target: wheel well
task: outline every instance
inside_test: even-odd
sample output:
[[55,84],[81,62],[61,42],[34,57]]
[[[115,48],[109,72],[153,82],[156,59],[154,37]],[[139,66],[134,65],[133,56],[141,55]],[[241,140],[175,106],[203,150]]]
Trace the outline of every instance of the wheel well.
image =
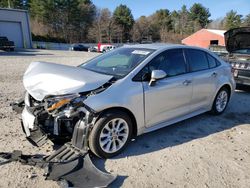
[[221,91],[222,88],[226,88],[229,92],[229,99],[231,96],[231,86],[228,84],[223,85],[220,89]]
[[101,115],[109,111],[113,110],[125,112],[131,119],[132,123],[132,136],[134,139],[137,135],[137,124],[134,114],[129,110],[125,108],[121,107],[111,107],[113,108],[109,108],[102,111],[101,111],[98,115],[97,121]]

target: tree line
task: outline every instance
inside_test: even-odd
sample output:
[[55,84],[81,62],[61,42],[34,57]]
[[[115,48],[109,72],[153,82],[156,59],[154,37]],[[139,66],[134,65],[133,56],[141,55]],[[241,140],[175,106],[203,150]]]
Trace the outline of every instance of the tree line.
[[135,20],[133,16],[130,8],[125,5],[121,4],[112,13],[108,8],[100,9],[95,6],[91,0],[0,0],[0,7],[7,7],[11,8],[24,9],[29,11],[30,15],[32,33],[35,40],[56,41],[72,43],[79,42],[113,42],[117,43],[132,42],[146,42],[150,41],[157,42],[167,42],[180,43],[181,39],[193,33],[202,28],[221,29],[226,30],[242,26],[250,26],[250,13],[244,17],[233,10],[229,11],[224,18],[220,18],[215,20],[210,20],[211,14],[208,9],[199,3],[194,3],[188,10],[187,6],[183,5],[180,10],[169,11],[168,9],[162,9],[158,10],[149,16],[142,16]]

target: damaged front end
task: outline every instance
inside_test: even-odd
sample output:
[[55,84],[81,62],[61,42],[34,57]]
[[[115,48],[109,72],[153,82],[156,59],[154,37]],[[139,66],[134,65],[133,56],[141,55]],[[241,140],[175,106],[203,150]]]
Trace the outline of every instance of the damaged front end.
[[49,96],[45,97],[42,101],[39,101],[34,98],[27,92],[26,92],[24,101],[20,100],[18,102],[12,103],[12,107],[15,112],[21,113],[22,122],[21,122],[23,130],[27,138],[32,144],[36,146],[40,146],[44,144],[48,138],[53,142],[61,144],[71,140],[74,128],[78,122],[86,118],[86,113],[89,113],[93,119],[98,115],[96,112],[86,105],[84,104],[84,100],[90,96],[95,95],[103,91],[113,84],[114,80],[112,79],[100,87],[92,91],[73,94],[62,95],[54,96]]
[[24,101],[19,101],[12,104],[13,110],[20,112],[22,108],[22,126],[28,140],[37,146],[40,146],[44,144],[48,138],[55,142],[61,141],[66,142],[64,145],[49,156],[40,157],[40,155],[24,155],[19,151],[15,151],[12,153],[0,153],[0,165],[17,160],[23,164],[41,167],[45,169],[45,175],[47,180],[52,180],[67,183],[67,186],[82,187],[106,187],[116,179],[116,175],[112,175],[101,171],[96,168],[92,162],[89,155],[88,138],[91,130],[98,115],[96,112],[84,104],[84,100],[91,95],[94,95],[104,90],[112,84],[109,82],[94,91],[77,94],[71,94],[59,96],[49,96],[41,101],[36,100],[30,95],[26,93]]
[[61,182],[64,182],[64,187],[106,187],[116,179],[116,176],[108,173],[103,172],[97,169],[92,162],[88,153],[88,136],[91,128],[93,124],[93,119],[91,113],[87,110],[83,110],[85,117],[79,120],[74,128],[73,135],[71,142],[65,144],[55,152],[48,156],[41,157],[41,155],[23,155],[21,151],[15,151],[11,153],[0,153],[0,165],[15,161],[19,162],[26,165],[37,166],[45,169],[45,174],[46,180],[52,180]]
[[13,110],[21,114],[21,124],[28,140],[33,144],[37,146],[41,146],[49,139],[55,142],[65,143],[64,145],[49,156],[40,157],[29,155],[24,155],[19,151],[15,151],[11,153],[0,153],[0,165],[14,161],[18,161],[24,164],[42,167],[46,169],[46,179],[58,181],[65,181],[69,183],[69,186],[80,187],[105,187],[115,180],[116,176],[102,172],[95,167],[91,161],[89,156],[88,137],[98,115],[98,113],[83,103],[89,97],[97,94],[105,90],[113,84],[116,80],[111,76],[103,75],[80,68],[48,63],[34,62],[28,68],[24,76],[24,86],[27,91],[25,95],[24,100],[20,100],[12,104]]
[[78,121],[85,117],[86,111],[92,112],[92,110],[83,103],[85,99],[91,95],[94,95],[107,89],[114,81],[113,76],[101,74],[81,68],[51,63],[41,62],[33,62],[27,69],[23,78],[23,83],[26,90],[25,98],[23,103],[18,102],[13,104],[13,109],[20,113],[22,107],[23,107],[22,114],[22,127],[28,139],[35,145],[40,146],[44,144],[47,138],[49,138],[53,141],[62,143],[71,139],[74,127]]
[[64,95],[62,96],[48,97],[41,101],[37,101],[30,95],[26,92],[25,100],[25,104],[24,109],[22,113],[22,126],[27,137],[29,141],[38,146],[43,145],[48,137],[50,139],[54,142],[58,142],[62,143],[70,140],[72,136],[74,128],[77,122],[84,118],[88,109],[90,113],[94,113],[91,109],[85,106],[83,102],[85,100],[86,96],[79,94]]

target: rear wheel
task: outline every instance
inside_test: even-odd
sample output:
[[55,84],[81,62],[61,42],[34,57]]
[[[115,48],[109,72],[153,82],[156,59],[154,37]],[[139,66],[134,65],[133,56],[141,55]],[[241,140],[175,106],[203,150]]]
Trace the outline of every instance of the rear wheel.
[[101,116],[95,124],[89,138],[89,146],[92,152],[99,157],[104,158],[109,158],[119,154],[123,150],[124,150],[126,146],[129,142],[131,138],[132,132],[132,123],[130,117],[125,113],[121,111],[109,111]]
[[228,104],[230,96],[229,94],[229,90],[225,87],[221,88],[223,89],[220,89],[215,98],[211,112],[216,115],[222,114],[225,110]]

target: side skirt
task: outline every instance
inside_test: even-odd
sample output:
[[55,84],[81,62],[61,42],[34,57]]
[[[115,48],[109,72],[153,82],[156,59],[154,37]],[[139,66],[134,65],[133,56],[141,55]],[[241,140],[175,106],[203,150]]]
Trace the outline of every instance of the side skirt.
[[205,109],[207,110],[201,109],[203,110],[199,110],[183,116],[167,121],[159,123],[160,124],[157,124],[145,129],[143,133],[146,133],[157,130],[159,129],[173,124],[179,122],[193,117],[206,112],[209,110]]

